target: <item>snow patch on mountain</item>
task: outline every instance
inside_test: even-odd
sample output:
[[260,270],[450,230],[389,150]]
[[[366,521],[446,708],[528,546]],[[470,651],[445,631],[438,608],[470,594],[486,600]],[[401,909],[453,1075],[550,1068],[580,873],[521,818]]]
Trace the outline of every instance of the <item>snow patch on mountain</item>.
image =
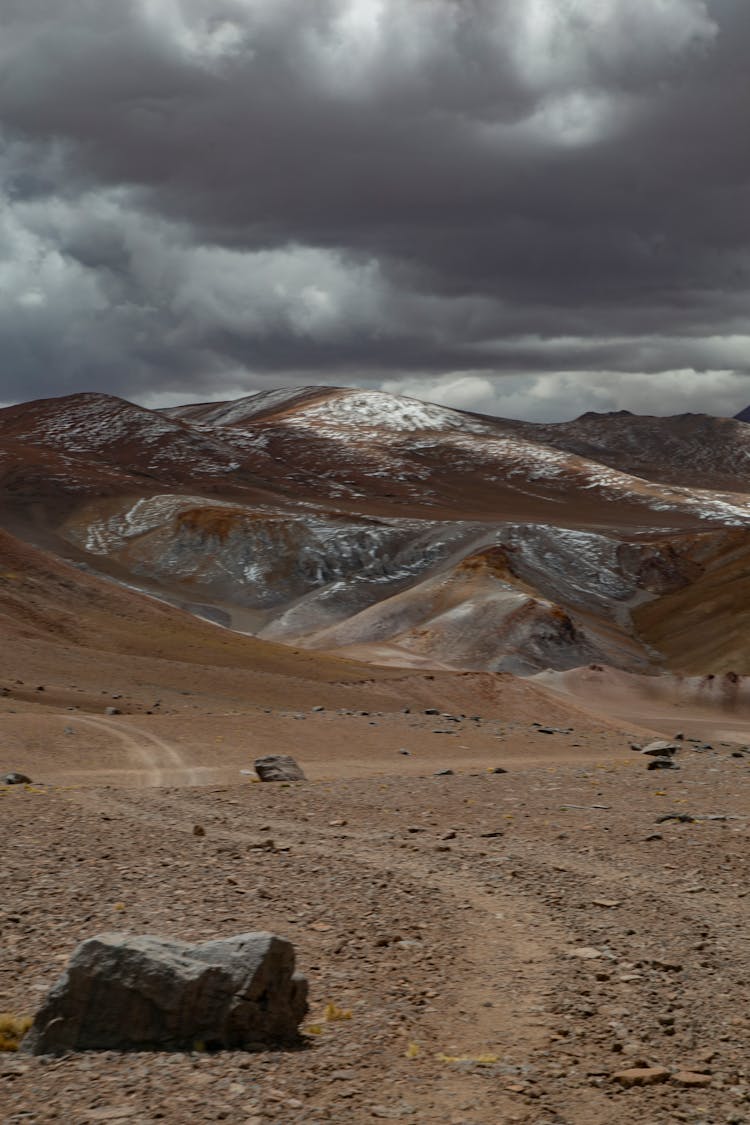
[[428,430],[433,431],[460,430],[469,433],[483,433],[488,431],[488,425],[460,412],[405,396],[398,396],[376,391],[340,391],[325,400],[304,406],[287,420],[287,424],[302,427],[313,426],[316,432],[337,435],[340,427],[403,433]]

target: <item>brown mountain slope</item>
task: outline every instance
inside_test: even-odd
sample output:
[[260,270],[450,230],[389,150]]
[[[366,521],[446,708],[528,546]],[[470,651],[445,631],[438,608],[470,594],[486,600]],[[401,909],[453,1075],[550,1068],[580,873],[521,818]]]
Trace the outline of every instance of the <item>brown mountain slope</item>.
[[750,489],[750,428],[739,420],[699,414],[685,414],[668,417],[634,415],[627,410],[611,413],[589,412],[570,422],[548,424],[508,423],[514,431],[528,438],[652,481],[685,486],[743,491]]
[[[67,708],[100,713],[115,695],[124,714],[152,714],[155,692],[163,703],[154,717],[189,706],[182,697],[199,698],[202,711],[224,713],[230,708],[303,708],[315,705],[400,711],[405,703],[533,717],[549,705],[544,692],[513,677],[466,674],[415,673],[407,669],[368,668],[347,659],[290,648],[220,628],[153,599],[86,573],[0,530],[0,686],[8,704],[19,705],[25,715]],[[560,721],[570,717],[567,707],[557,708]]]
[[685,585],[637,608],[633,614],[635,625],[641,637],[664,654],[666,666],[675,671],[698,674],[735,672],[746,673],[750,670],[750,535],[745,529],[737,529],[720,535],[705,536],[686,541],[681,552],[682,560],[694,566],[692,579]]

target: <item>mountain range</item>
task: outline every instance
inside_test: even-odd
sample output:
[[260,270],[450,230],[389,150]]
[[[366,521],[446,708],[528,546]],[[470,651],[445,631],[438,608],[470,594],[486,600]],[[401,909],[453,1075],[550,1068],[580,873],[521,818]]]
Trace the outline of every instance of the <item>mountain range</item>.
[[153,599],[219,627],[307,651],[387,666],[508,672],[527,675],[600,663],[631,672],[667,671],[696,675],[750,672],[750,428],[743,420],[691,414],[665,418],[591,411],[568,423],[540,424],[501,419],[373,391],[327,387],[304,387],[258,393],[231,402],[193,403],[156,412],[112,396],[90,393],[25,403],[0,410],[1,612],[23,619],[23,601],[14,596],[14,556],[34,554],[60,582],[106,584],[115,599]]

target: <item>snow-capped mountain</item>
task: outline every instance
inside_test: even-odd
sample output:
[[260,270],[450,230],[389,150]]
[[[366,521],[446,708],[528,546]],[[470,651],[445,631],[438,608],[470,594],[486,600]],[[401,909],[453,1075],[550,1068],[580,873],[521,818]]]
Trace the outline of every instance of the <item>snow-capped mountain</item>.
[[0,410],[0,480],[6,524],[95,570],[245,631],[307,648],[332,648],[368,660],[525,672],[597,661],[630,668],[690,663],[697,639],[674,645],[655,607],[681,595],[700,630],[701,618],[688,593],[709,589],[711,576],[729,565],[737,590],[744,589],[744,561],[750,545],[750,429],[740,421],[691,414],[671,418],[586,414],[570,423],[538,425],[476,415],[401,396],[347,388],[303,387],[258,393],[232,402],[192,404],[154,412],[108,395],[82,394],[24,404]]

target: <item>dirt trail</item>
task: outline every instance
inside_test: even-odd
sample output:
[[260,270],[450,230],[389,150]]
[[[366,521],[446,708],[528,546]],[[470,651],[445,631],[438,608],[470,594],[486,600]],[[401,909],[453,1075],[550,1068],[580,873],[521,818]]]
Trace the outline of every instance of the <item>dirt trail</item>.
[[[471,1096],[476,1086],[475,1066],[513,1070],[513,1064],[501,1064],[503,1056],[525,1057],[544,1046],[551,1031],[539,1014],[539,998],[549,991],[552,970],[567,935],[546,910],[541,910],[511,888],[487,888],[465,872],[437,871],[431,859],[404,852],[381,831],[347,832],[344,840],[337,828],[305,828],[304,854],[322,861],[338,858],[369,880],[375,880],[384,872],[407,889],[415,880],[430,897],[435,916],[460,927],[460,939],[443,981],[441,1009],[448,1002],[453,1013],[447,1029],[444,1015],[435,1013],[423,1019],[416,1034],[421,1050],[447,1057],[434,1079],[429,1102],[454,1100],[461,1095]],[[254,848],[272,841],[285,850],[285,841],[300,834],[300,822],[284,818],[264,818],[264,833],[227,824],[226,809],[214,807],[207,792],[200,800],[185,793],[152,788],[147,791],[78,790],[68,793],[68,799],[90,810],[98,809],[108,817],[122,816],[132,823],[148,824],[177,837],[191,837],[196,822],[204,826],[211,840]],[[409,1068],[401,1059],[392,1066],[408,1082]],[[429,924],[423,940],[431,940]]]
[[[112,718],[95,718],[88,715],[76,714],[75,722],[107,733],[116,737],[132,762],[132,766],[123,766],[122,771],[126,773],[129,783],[147,786],[156,786],[182,784],[188,786],[201,784],[205,776],[204,769],[186,766],[182,753],[176,746],[144,728],[132,723],[124,724]],[[97,784],[97,778],[108,777],[118,771],[94,769],[86,772],[86,784]]]
[[[0,1007],[17,1012],[53,980],[77,940],[112,928],[198,940],[266,928],[292,938],[312,990],[305,1052],[195,1056],[70,1056],[48,1071],[36,1060],[14,1062],[8,1122],[92,1122],[109,1106],[128,1108],[138,1123],[166,1125],[229,1119],[261,1125],[375,1125],[383,1119],[428,1125],[628,1125],[737,1119],[750,1097],[746,1062],[750,1045],[750,963],[746,940],[750,810],[743,787],[750,761],[726,748],[704,753],[680,750],[680,769],[655,779],[638,756],[594,759],[600,737],[573,763],[563,742],[560,761],[514,763],[507,772],[324,780],[287,786],[239,783],[229,787],[17,787],[0,794],[0,828],[8,842],[0,902],[13,902],[13,912],[0,913],[6,947],[0,963]],[[134,740],[131,759],[151,779],[175,766],[161,739],[144,744],[128,719],[92,719],[93,729]],[[674,1081],[624,1092],[611,1076],[641,1060],[672,1073],[703,1067],[707,1087],[684,1088]],[[726,820],[661,821],[662,813],[725,814]],[[326,1020],[329,1002],[351,1018]]]

